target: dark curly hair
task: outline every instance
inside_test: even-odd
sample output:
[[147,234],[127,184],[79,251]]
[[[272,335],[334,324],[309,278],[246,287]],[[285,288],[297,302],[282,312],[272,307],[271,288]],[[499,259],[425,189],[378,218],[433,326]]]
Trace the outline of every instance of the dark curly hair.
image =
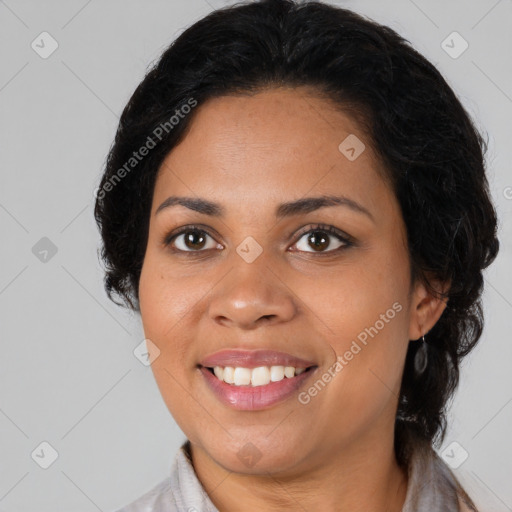
[[[95,217],[104,243],[100,254],[105,266],[105,287],[109,298],[138,312],[138,286],[147,240],[150,210],[156,175],[162,161],[186,133],[194,112],[185,105],[200,105],[210,98],[230,94],[251,94],[270,87],[310,87],[359,121],[385,167],[385,176],[397,196],[406,227],[413,283],[420,279],[434,295],[438,293],[432,279],[451,284],[442,297],[448,300],[446,309],[426,337],[429,363],[421,376],[414,371],[414,356],[419,343],[409,343],[395,427],[395,448],[398,462],[404,465],[413,444],[441,441],[446,431],[446,406],[458,384],[460,360],[476,345],[484,327],[482,310],[483,270],[495,259],[498,249],[496,212],[490,198],[484,162],[487,145],[451,88],[435,67],[393,30],[346,9],[315,2],[297,3],[291,0],[261,0],[215,11],[185,30],[164,53],[140,83],[123,112],[96,196]],[[144,158],[134,160],[134,152],[149,143],[150,138],[154,145]],[[168,122],[174,115],[181,118],[177,124]]]

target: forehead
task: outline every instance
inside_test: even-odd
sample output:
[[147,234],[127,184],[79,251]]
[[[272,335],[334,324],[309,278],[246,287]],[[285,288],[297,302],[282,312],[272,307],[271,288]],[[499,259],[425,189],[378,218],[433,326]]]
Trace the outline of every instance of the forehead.
[[166,157],[159,171],[155,188],[154,202],[164,200],[167,195],[177,194],[215,197],[219,202],[261,205],[262,198],[280,200],[304,196],[310,191],[328,194],[334,191],[353,196],[354,200],[369,203],[382,200],[387,188],[382,178],[382,170],[365,133],[354,119],[330,102],[315,95],[305,88],[283,88],[266,90],[252,95],[224,96],[212,99],[197,107],[185,137]]

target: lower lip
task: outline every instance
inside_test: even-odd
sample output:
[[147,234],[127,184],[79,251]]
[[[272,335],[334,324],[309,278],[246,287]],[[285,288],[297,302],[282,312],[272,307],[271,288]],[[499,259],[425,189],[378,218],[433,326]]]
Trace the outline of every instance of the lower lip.
[[228,384],[220,380],[205,367],[201,367],[200,370],[210,388],[221,401],[227,405],[239,410],[251,411],[264,409],[283,401],[291,397],[315,371],[316,366],[292,378],[286,378],[277,382],[270,382],[269,384],[260,386],[236,386]]

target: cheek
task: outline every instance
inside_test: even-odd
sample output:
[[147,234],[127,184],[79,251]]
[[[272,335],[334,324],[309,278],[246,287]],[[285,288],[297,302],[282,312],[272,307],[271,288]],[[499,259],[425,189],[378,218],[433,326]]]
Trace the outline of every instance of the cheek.
[[402,255],[390,250],[388,255],[384,250],[374,257],[367,255],[360,263],[354,262],[341,267],[327,280],[322,280],[307,300],[320,320],[318,324],[333,350],[332,365],[338,360],[330,385],[331,389],[328,400],[332,401],[330,409],[343,421],[344,417],[359,417],[373,418],[398,395],[408,341],[408,271],[407,260],[402,260]]
[[171,268],[163,256],[154,255],[150,250],[145,258],[139,284],[139,298],[142,321],[146,335],[150,332],[162,341],[171,337],[174,328],[180,320],[185,318],[193,312],[193,306],[199,302],[202,295],[200,278],[179,277],[182,273]]
[[158,347],[159,355],[151,365],[156,384],[167,407],[172,413],[175,420],[182,428],[186,427],[188,419],[187,394],[182,390],[190,388],[186,378],[188,363],[186,350],[187,340],[182,336],[181,323],[187,319],[187,312],[190,308],[190,299],[186,298],[190,287],[181,286],[179,280],[171,279],[162,269],[157,259],[146,256],[139,283],[139,297],[141,316],[145,337],[150,339]]
[[177,364],[180,359],[179,354],[181,353],[179,339],[177,335],[177,327],[181,319],[187,314],[188,302],[185,294],[186,290],[180,288],[179,284],[175,280],[168,277],[154,258],[146,256],[142,270],[139,285],[139,298],[141,319],[145,337],[150,339],[160,349],[160,356],[152,363],[152,368],[167,367],[171,363]]
[[323,331],[342,349],[346,343],[361,334],[362,339],[366,330],[377,324],[377,329],[383,337],[387,337],[392,328],[396,328],[399,323],[405,322],[405,314],[398,310],[405,311],[407,298],[408,282],[402,264],[387,265],[381,260],[373,261],[369,258],[361,258],[361,262],[353,262],[339,268],[327,276],[323,276],[316,281],[314,288],[310,279],[295,278],[294,289],[311,310]]

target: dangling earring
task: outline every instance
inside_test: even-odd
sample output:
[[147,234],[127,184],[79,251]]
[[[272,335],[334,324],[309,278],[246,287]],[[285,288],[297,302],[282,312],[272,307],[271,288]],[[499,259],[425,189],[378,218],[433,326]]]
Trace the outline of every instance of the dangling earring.
[[420,375],[424,372],[427,366],[428,362],[428,347],[425,341],[425,337],[423,334],[422,339],[419,347],[416,352],[414,358],[414,367],[417,374]]

